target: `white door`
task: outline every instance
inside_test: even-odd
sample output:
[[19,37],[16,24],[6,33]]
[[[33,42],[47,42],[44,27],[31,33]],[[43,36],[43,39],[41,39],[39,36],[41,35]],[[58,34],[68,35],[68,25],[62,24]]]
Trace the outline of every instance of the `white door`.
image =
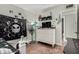
[[64,15],[65,19],[65,32],[66,38],[77,38],[77,33],[76,35],[77,29],[77,23],[76,18],[77,18],[76,14],[72,13],[70,14]]

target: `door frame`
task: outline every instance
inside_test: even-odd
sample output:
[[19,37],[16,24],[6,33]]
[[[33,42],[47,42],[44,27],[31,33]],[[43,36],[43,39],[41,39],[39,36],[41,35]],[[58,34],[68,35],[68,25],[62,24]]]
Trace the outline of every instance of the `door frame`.
[[[73,14],[77,15],[76,8],[71,8],[73,9],[70,9],[62,11],[62,18],[64,18],[64,37],[67,38],[66,35],[66,26],[65,28],[66,25],[65,20],[65,16],[68,15]],[[77,19],[76,18],[75,23],[77,23]],[[76,39],[78,37],[73,38]],[[77,30],[76,29],[76,31],[77,31]],[[69,38],[69,37],[68,36],[68,38]],[[70,38],[71,38],[71,37],[70,36]]]

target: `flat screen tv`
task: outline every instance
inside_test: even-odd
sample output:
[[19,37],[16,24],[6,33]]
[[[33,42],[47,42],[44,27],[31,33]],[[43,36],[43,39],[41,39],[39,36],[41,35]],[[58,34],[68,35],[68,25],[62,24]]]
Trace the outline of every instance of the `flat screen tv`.
[[42,22],[42,28],[51,28],[51,22]]

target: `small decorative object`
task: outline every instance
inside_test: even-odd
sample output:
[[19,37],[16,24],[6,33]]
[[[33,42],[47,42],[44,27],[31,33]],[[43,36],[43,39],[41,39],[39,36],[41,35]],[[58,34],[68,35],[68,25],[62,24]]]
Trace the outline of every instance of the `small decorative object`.
[[21,18],[24,19],[23,15]]
[[21,15],[21,13],[18,13],[18,15]]
[[73,7],[73,4],[68,4],[70,5],[66,5],[66,8],[70,8]]
[[56,20],[57,22],[57,17]]
[[18,24],[14,24],[13,26],[12,24],[11,30],[12,28],[12,32],[16,34],[17,33],[19,33],[21,29],[19,25]]
[[11,24],[10,23],[10,21],[7,21],[7,25]]
[[46,20],[52,20],[52,16],[48,16],[47,15]]
[[23,23],[21,21],[21,26],[23,26]]
[[26,45],[23,39],[24,39],[24,36],[21,36],[21,40],[19,42],[19,48],[20,54],[26,54]]
[[47,17],[42,17],[42,22],[44,19],[45,21]]
[[9,10],[9,14],[10,13],[13,11]]
[[61,15],[59,13],[58,22],[57,21],[58,25],[62,20],[61,19]]
[[40,22],[41,19],[42,17],[40,14],[38,18]]
[[34,29],[32,25],[30,25],[29,28],[29,33],[30,33],[32,37],[31,38],[33,42],[33,35]]
[[16,19],[13,20],[15,21],[13,22],[18,23],[18,20]]
[[50,16],[52,16],[52,12],[50,12]]
[[18,18],[17,14],[16,16],[15,14],[15,18]]
[[13,10],[9,10],[9,13],[13,13]]

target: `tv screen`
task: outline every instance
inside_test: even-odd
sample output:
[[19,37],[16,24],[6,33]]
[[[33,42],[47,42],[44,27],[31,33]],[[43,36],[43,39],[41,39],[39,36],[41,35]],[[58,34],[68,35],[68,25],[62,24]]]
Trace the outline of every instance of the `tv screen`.
[[42,28],[51,28],[51,22],[43,22],[42,24]]

